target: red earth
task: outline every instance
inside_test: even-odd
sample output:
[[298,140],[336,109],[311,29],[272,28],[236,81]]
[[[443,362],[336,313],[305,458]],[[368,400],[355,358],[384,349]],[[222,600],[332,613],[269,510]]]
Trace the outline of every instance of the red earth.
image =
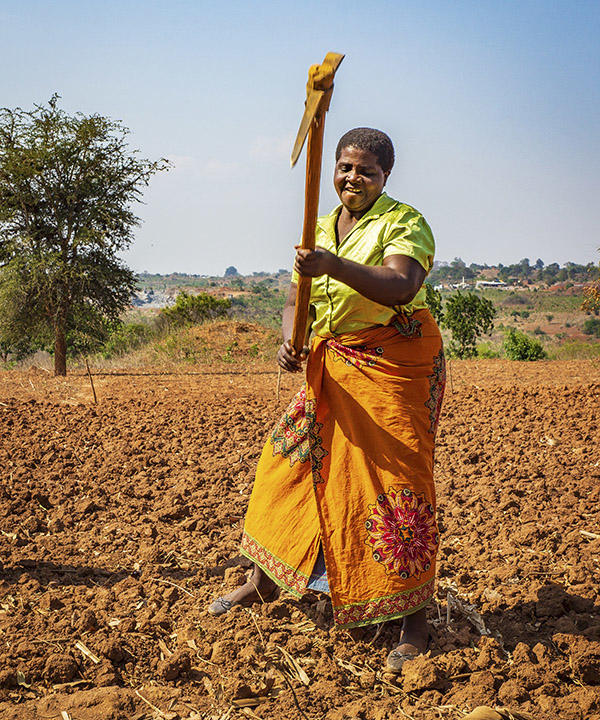
[[381,673],[385,657],[398,638],[397,622],[348,632],[333,628],[327,599],[311,594],[300,601],[284,595],[274,602],[213,619],[204,611],[209,600],[242,582],[249,564],[237,554],[242,521],[262,443],[297,386],[298,377],[283,377],[279,402],[276,396],[277,376],[271,365],[202,367],[176,372],[129,370],[94,377],[99,402],[94,405],[88,379],[80,372],[58,380],[41,370],[0,372],[0,717],[6,720],[232,719],[456,720],[478,705],[501,706],[530,714],[535,719],[600,720],[600,431],[600,368],[589,361],[523,363],[453,360],[438,439],[436,474],[442,540],[436,602],[429,610],[435,637],[429,654],[407,664],[398,680]]

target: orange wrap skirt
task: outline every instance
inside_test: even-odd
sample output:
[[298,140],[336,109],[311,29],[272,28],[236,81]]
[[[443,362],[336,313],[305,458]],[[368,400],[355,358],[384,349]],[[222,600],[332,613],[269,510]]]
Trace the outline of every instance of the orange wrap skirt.
[[410,614],[427,604],[433,594],[438,536],[433,475],[434,441],[445,385],[445,361],[439,330],[428,310],[416,310],[410,317],[399,314],[389,326],[378,326],[333,338],[315,337],[308,357],[306,384],[300,389],[267,441],[261,456],[245,521],[241,551],[287,591],[300,597],[305,591],[322,548],[335,623],[346,628],[377,623]]

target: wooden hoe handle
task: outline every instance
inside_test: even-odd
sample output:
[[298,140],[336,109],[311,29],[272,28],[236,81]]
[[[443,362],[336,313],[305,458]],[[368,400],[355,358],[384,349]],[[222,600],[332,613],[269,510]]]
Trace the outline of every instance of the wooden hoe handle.
[[[309,71],[306,106],[292,155],[292,166],[294,165],[301,151],[306,135],[308,135],[306,170],[304,215],[301,248],[315,250],[315,235],[319,196],[325,115],[328,109],[333,89],[333,77],[344,56],[336,53],[328,53],[322,65],[313,65]],[[307,340],[307,325],[311,287],[311,277],[300,276],[298,281],[293,330],[291,343],[299,355]]]

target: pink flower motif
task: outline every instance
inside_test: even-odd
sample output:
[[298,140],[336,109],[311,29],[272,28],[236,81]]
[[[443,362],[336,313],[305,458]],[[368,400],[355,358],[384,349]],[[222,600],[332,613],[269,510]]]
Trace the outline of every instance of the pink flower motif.
[[436,553],[439,540],[433,506],[421,496],[406,488],[398,491],[392,488],[387,494],[382,493],[377,498],[377,503],[369,506],[371,513],[365,524],[368,534],[366,544],[372,548],[373,558],[384,566],[386,574],[398,574],[401,578],[418,577],[429,570]]
[[348,365],[352,365],[360,369],[365,366],[371,367],[377,365],[377,360],[382,357],[384,351],[382,347],[371,348],[366,346],[345,346],[332,338],[327,341],[326,345],[329,350],[333,352],[333,359],[334,363],[338,359],[342,359]]
[[293,399],[271,434],[271,440],[273,447],[273,455],[281,454],[289,460],[291,467],[298,461],[303,462],[308,459],[310,452],[309,429],[314,417],[312,405],[307,406],[306,389],[304,385]]

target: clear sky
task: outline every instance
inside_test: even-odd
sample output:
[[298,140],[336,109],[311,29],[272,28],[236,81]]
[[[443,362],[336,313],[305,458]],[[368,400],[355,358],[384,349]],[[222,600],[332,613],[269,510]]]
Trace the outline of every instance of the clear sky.
[[288,2],[175,0],[0,0],[0,104],[28,108],[58,92],[66,110],[100,113],[123,121],[131,130],[131,144],[149,158],[169,157],[175,168],[154,178],[138,211],[144,221],[125,260],[137,271],[221,274],[231,264],[244,273],[289,267],[301,229],[305,154],[292,171],[288,159],[303,109],[307,69],[328,51],[345,52],[327,119],[320,212],[325,214],[338,202],[331,185],[334,148],[342,132],[365,124],[387,131],[395,143],[397,162],[386,189],[391,196],[416,206],[427,217],[437,239],[437,259],[512,263],[521,259],[586,262],[600,259],[600,11],[599,0],[452,0]]

